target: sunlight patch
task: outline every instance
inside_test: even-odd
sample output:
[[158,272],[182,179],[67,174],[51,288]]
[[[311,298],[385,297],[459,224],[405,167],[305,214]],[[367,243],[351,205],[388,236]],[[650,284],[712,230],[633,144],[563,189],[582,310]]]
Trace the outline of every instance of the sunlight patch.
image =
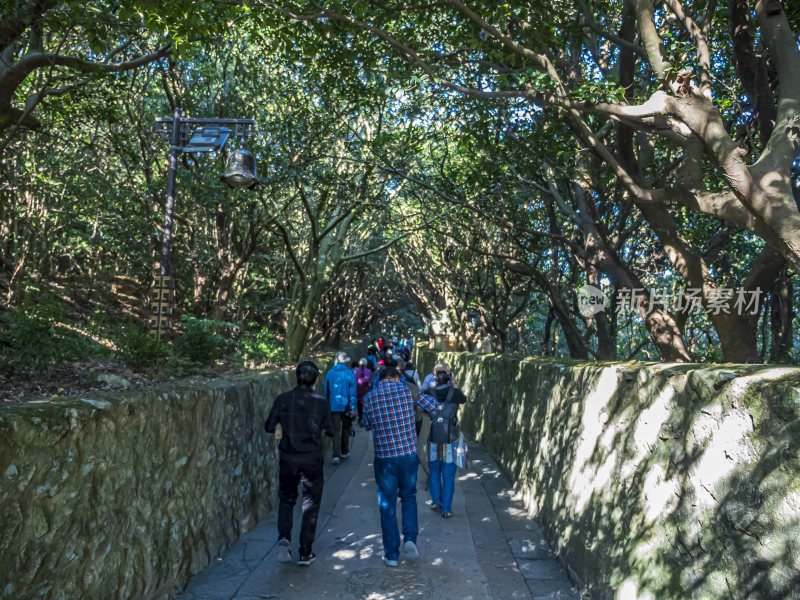
[[646,592],[640,595],[639,596],[637,582],[631,578],[627,578],[622,584],[617,591],[615,596],[615,600],[654,600],[653,596],[650,592]]
[[592,458],[604,433],[603,411],[607,413],[607,406],[618,385],[618,367],[612,366],[603,369],[592,390],[585,399],[581,435],[576,452],[572,470],[569,476],[569,489],[577,512],[583,512],[595,490],[605,488],[610,481],[614,465],[612,461],[616,458],[616,452],[611,453],[605,464],[596,469],[591,465]]
[[[731,475],[739,466],[750,464],[758,460],[758,454],[750,437],[753,432],[753,422],[749,411],[739,408],[726,412],[719,404],[707,408],[696,418],[691,431],[691,441],[694,446],[704,446],[702,455],[690,474],[692,486],[697,490],[697,504],[700,509],[710,509],[716,507],[718,503],[712,495],[719,484]],[[777,379],[797,370],[789,368],[771,368],[754,374],[735,378],[728,385],[725,393],[734,403],[746,393],[751,385],[758,382]]]
[[634,475],[640,463],[652,454],[654,447],[658,441],[659,434],[664,424],[668,419],[673,406],[672,401],[676,392],[675,388],[671,385],[667,385],[661,391],[651,406],[641,412],[636,422],[633,439],[634,449],[634,457],[624,462],[620,469],[620,478],[629,479]]
[[646,475],[642,493],[642,502],[647,525],[652,524],[677,506],[679,498],[679,487],[677,481],[666,479],[666,472],[661,465],[654,465]]

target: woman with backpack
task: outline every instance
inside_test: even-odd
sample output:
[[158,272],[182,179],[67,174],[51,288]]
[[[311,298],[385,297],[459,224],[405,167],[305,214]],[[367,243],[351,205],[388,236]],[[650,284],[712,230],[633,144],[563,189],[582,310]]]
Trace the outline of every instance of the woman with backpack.
[[441,511],[443,519],[452,517],[452,504],[457,466],[456,458],[460,429],[457,417],[459,406],[467,401],[462,391],[452,384],[451,376],[446,369],[438,369],[435,373],[435,386],[426,392],[437,401],[437,410],[428,411],[431,421],[431,427],[426,447],[430,472],[431,509]]
[[368,366],[368,361],[364,357],[358,361],[358,366],[353,369],[357,382],[357,401],[358,423],[362,425],[363,413],[363,398],[370,390],[372,380],[373,372]]

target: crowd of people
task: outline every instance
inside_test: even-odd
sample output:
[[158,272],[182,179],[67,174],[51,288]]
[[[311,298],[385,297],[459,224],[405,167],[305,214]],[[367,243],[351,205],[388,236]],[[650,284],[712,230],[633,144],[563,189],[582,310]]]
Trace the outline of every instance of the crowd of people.
[[[430,496],[429,506],[447,519],[451,517],[457,466],[463,466],[465,447],[458,420],[458,407],[466,401],[465,395],[455,384],[450,366],[439,362],[422,381],[411,359],[414,338],[381,337],[373,340],[364,357],[354,361],[344,352],[337,353],[334,365],[325,376],[322,395],[316,393],[320,371],[312,361],[303,361],[296,368],[297,384],[294,390],[278,395],[265,425],[266,431],[274,434],[280,425],[279,455],[278,558],[283,561],[292,561],[291,538],[293,508],[298,498],[298,485],[302,484],[303,496],[298,565],[310,565],[315,558],[312,548],[323,487],[324,435],[332,439],[332,464],[337,465],[349,456],[350,439],[354,434],[354,422],[372,433],[375,455],[373,463],[376,483],[385,564],[390,567],[398,566],[401,543],[407,559],[418,558],[417,474],[420,467],[424,471]],[[401,502],[402,540],[396,512],[397,497]]]

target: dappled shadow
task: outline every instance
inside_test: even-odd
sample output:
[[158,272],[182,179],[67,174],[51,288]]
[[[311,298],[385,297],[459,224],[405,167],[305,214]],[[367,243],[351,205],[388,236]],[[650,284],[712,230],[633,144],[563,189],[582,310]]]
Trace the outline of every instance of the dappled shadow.
[[[372,460],[371,433],[359,428],[352,442],[350,457],[334,467],[328,455],[325,460],[325,486],[313,550],[318,558],[308,567],[280,561],[281,553],[275,539],[277,514],[273,514],[255,530],[254,540],[243,538],[221,564],[223,568],[218,572],[204,573],[180,596],[180,600],[252,600],[263,597],[285,600],[364,598],[376,600],[446,599],[485,598],[482,574],[476,561],[462,493],[457,492],[454,502],[454,518],[446,520],[427,507],[428,494],[424,490],[424,477],[418,476],[417,497],[420,559],[407,558],[401,545],[399,567],[391,568],[384,565],[380,520]],[[301,517],[299,503],[295,506],[292,551],[296,561]],[[400,517],[401,505],[398,500],[397,511]]]
[[262,590],[268,590],[272,597],[284,600],[304,600],[308,598],[358,598],[377,600],[400,600],[482,598],[480,575],[463,555],[471,550],[471,540],[468,528],[460,527],[456,518],[446,522],[426,508],[422,491],[418,489],[418,499],[420,523],[420,559],[407,559],[401,548],[399,567],[389,568],[383,564],[383,550],[375,492],[374,481],[358,481],[359,475],[345,492],[355,498],[352,503],[343,495],[330,519],[319,532],[314,548],[318,558],[311,567],[306,568],[290,563],[276,563],[273,554],[262,565],[263,571],[241,588],[234,598],[249,599]]
[[597,597],[638,598],[718,598],[787,599],[800,597],[800,549],[796,540],[800,531],[800,463],[798,459],[800,417],[795,395],[800,395],[800,375],[797,370],[757,366],[728,366],[619,363],[602,364],[547,360],[515,360],[463,354],[449,354],[444,358],[464,380],[470,401],[464,415],[465,424],[499,459],[512,476],[531,513],[536,515],[570,572]]

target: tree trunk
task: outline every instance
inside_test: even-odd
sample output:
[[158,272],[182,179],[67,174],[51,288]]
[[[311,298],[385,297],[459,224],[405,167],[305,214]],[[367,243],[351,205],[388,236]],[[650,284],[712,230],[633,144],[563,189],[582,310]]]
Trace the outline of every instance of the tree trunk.
[[492,349],[494,353],[502,354],[506,351],[507,343],[507,335],[505,331],[498,329],[496,329],[491,335],[493,345],[493,349]]
[[[531,276],[533,280],[546,295],[550,304],[550,308],[564,333],[571,359],[589,360],[589,352],[585,342],[571,315],[569,308],[561,296],[559,291],[545,276],[542,272],[530,265],[518,262],[510,262],[506,264],[510,270]],[[557,342],[554,342],[554,355],[557,350]]]
[[193,272],[192,313],[198,318],[202,317],[206,308],[203,303],[204,290],[207,280],[207,278],[202,271],[196,243],[195,230],[194,226],[188,227],[189,254]]
[[550,343],[551,329],[553,321],[554,313],[552,305],[548,310],[546,321],[544,327],[544,333],[542,345],[542,356],[551,356],[552,352],[550,347]]
[[429,320],[426,327],[427,328],[427,332],[429,347],[431,349],[435,348],[436,339],[436,335],[432,325]]
[[[598,343],[597,350],[597,359],[602,360],[616,360],[616,345],[611,333],[609,318],[605,311],[601,311],[593,316]],[[587,275],[587,280],[590,285],[600,289],[600,284],[597,270],[590,266]]]
[[[665,207],[659,205],[639,204],[639,208],[645,216],[664,247],[670,260],[687,285],[687,288],[701,290],[703,307],[707,308],[711,300],[722,291],[712,278],[704,261],[698,252],[685,240],[679,234],[674,220]],[[721,311],[715,312],[711,311],[706,314],[715,330],[719,339],[724,361],[739,363],[760,363],[757,347],[757,314],[754,316]],[[758,274],[758,270],[768,266],[757,263],[753,268],[754,276]]]
[[690,362],[691,358],[682,336],[682,333],[675,320],[664,307],[650,301],[650,294],[646,292],[642,282],[619,257],[602,236],[593,218],[588,194],[581,184],[576,182],[573,187],[581,209],[578,214],[579,224],[585,235],[586,261],[607,275],[617,288],[631,290],[632,299],[653,341],[658,348],[662,359],[666,361]]
[[779,364],[790,364],[792,360],[794,306],[793,299],[793,287],[792,274],[785,268],[775,281],[771,291],[770,310],[771,334],[771,350],[770,354],[771,362]]
[[227,268],[221,273],[220,280],[215,297],[214,316],[214,320],[223,321],[227,315],[232,287],[239,270],[238,268]]
[[297,363],[308,341],[312,323],[317,314],[325,287],[323,283],[316,279],[309,283],[307,289],[303,288],[304,282],[298,282],[292,301],[292,308],[287,329],[286,340],[286,350],[289,361]]
[[758,314],[742,316],[727,315],[717,315],[712,322],[719,338],[724,361],[738,363],[761,363],[762,360],[758,352],[757,343]]

